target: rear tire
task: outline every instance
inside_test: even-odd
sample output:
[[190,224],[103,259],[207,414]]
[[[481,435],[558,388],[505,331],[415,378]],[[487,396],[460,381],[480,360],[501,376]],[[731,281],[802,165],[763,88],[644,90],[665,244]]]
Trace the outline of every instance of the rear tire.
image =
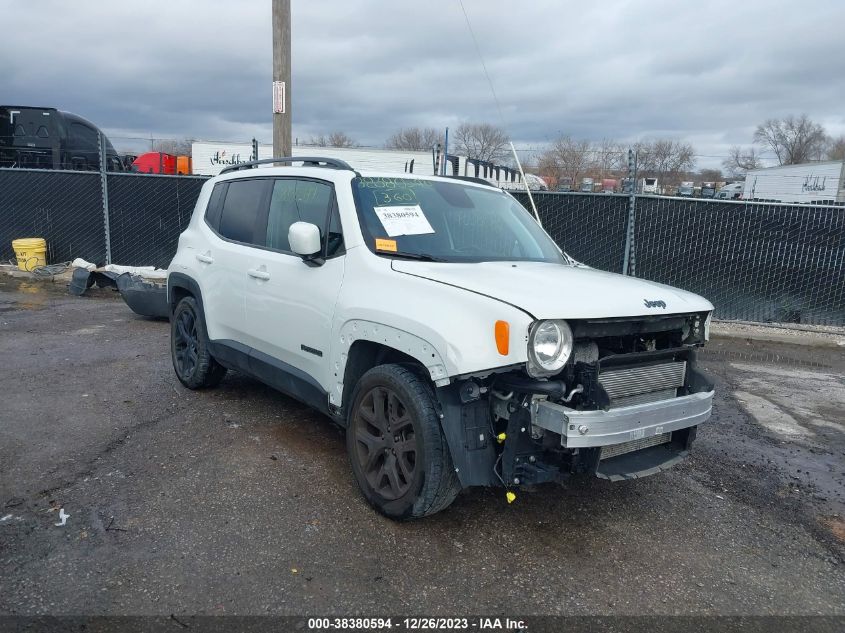
[[203,317],[193,296],[185,296],[176,306],[171,319],[171,352],[173,364],[177,377],[184,386],[190,389],[199,389],[212,387],[218,385],[228,371],[212,357],[209,350],[209,342]]
[[375,367],[364,374],[355,386],[347,419],[347,449],[354,476],[365,499],[379,512],[394,520],[408,520],[427,516],[449,507],[461,488],[441,426],[434,395],[429,384],[406,367],[393,364]]

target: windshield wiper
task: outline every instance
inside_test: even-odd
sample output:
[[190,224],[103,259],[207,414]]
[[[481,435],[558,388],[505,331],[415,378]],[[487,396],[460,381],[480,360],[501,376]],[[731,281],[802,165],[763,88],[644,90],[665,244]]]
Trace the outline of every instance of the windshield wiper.
[[397,251],[378,251],[378,254],[390,257],[395,257],[405,259],[434,262],[444,262],[447,260],[424,253],[413,253]]

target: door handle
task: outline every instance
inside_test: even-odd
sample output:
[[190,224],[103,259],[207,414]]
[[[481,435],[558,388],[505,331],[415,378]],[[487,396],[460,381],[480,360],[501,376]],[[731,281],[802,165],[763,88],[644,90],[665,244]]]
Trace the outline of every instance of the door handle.
[[247,274],[251,277],[261,280],[265,280],[265,281],[270,279],[270,273],[264,270],[252,269],[248,269]]
[[213,258],[210,254],[197,254],[196,257],[197,260],[203,263],[209,264],[213,263],[214,259]]

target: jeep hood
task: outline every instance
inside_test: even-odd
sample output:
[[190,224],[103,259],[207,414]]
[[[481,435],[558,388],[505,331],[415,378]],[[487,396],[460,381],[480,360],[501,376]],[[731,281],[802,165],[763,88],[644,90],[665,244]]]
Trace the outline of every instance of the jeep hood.
[[662,284],[585,267],[538,262],[443,263],[393,260],[392,267],[396,272],[412,275],[487,296],[517,307],[538,319],[556,318],[567,319],[608,318],[710,311],[713,304],[698,295]]

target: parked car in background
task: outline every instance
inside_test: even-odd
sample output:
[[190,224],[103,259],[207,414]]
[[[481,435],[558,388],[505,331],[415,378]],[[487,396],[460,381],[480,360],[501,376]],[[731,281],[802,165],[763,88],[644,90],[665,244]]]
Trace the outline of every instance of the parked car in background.
[[602,189],[601,189],[603,193],[614,193],[617,191],[618,181],[615,179],[602,179]]
[[701,189],[701,198],[714,198],[716,194],[716,186],[715,182],[703,182]]
[[41,169],[100,170],[100,137],[105,145],[106,167],[109,171],[123,171],[123,163],[108,138],[92,123],[77,115],[52,108],[24,106],[0,106],[0,167],[36,168]]
[[594,180],[591,178],[583,178],[581,182],[580,188],[580,192],[589,193],[594,193]]
[[720,188],[716,196],[717,199],[726,199],[730,200],[743,198],[742,197],[745,184],[741,182],[739,183],[734,183],[728,184]]
[[678,188],[677,195],[680,197],[693,197],[695,190],[695,186],[693,181],[683,181]]
[[572,182],[571,178],[566,177],[560,179],[556,187],[556,191],[561,192],[572,192]]
[[691,448],[698,426],[710,417],[714,385],[696,364],[696,351],[708,338],[713,304],[695,294],[648,281],[586,267],[567,256],[515,197],[484,181],[357,170],[341,160],[326,158],[285,158],[304,166],[273,167],[274,159],[229,167],[205,183],[168,270],[167,292],[171,315],[171,356],[177,379],[190,390],[216,386],[230,368],[249,375],[314,407],[345,428],[347,452],[357,484],[367,502],[389,518],[402,520],[428,516],[449,506],[463,487],[498,486],[512,502],[520,487],[585,475],[618,481],[653,475],[681,461]]

